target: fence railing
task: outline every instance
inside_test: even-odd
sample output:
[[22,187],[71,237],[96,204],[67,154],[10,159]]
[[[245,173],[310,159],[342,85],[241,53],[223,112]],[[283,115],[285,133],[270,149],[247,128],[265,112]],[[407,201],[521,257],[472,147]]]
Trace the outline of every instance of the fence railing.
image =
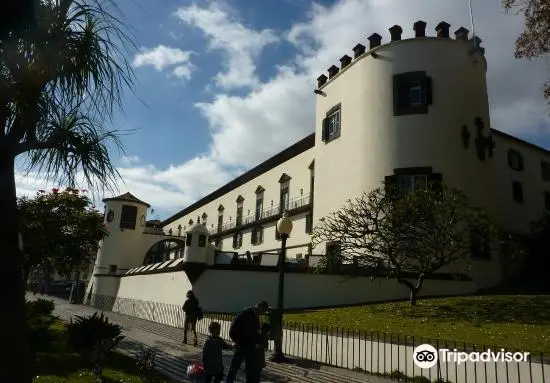
[[[487,352],[500,353],[503,347],[491,345],[473,345],[445,340],[422,338],[340,328],[285,321],[283,336],[283,351],[289,356],[305,359],[327,365],[372,374],[388,376],[403,381],[405,377],[414,378],[414,382],[466,383],[550,383],[550,359],[541,352],[522,350],[515,354],[511,354],[512,360],[508,362],[498,360],[480,361],[460,361],[440,357],[432,368],[419,368],[412,359],[417,346],[429,344],[437,350],[446,349],[458,353]],[[97,308],[116,312],[179,328],[183,327],[184,315],[180,306],[161,303],[103,296],[91,296],[91,304]],[[219,322],[222,328],[221,337],[229,341],[229,327],[236,314],[224,314],[206,313],[204,319],[197,324],[197,332],[207,335],[209,324],[213,321]],[[518,361],[513,358],[524,352],[530,352],[526,361]],[[512,353],[519,350],[504,350]],[[270,350],[274,345],[270,341]]]
[[222,232],[236,227],[241,225],[245,225],[257,221],[277,215],[282,213],[283,210],[289,210],[291,211],[311,204],[311,196],[308,194],[290,199],[286,203],[273,205],[266,209],[261,210],[240,218],[224,222],[220,225],[215,224],[208,229],[211,234]]

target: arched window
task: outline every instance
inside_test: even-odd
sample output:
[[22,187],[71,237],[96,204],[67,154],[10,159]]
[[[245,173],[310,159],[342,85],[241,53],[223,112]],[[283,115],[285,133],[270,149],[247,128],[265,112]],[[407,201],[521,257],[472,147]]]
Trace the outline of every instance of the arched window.
[[289,176],[285,173],[283,173],[279,180],[280,186],[280,198],[279,213],[281,213],[289,209],[289,204],[290,200],[289,193],[289,188],[291,177]]
[[236,201],[237,206],[236,219],[236,226],[238,226],[242,225],[243,217],[243,208],[244,198],[240,195],[239,195]]
[[264,193],[265,189],[262,186],[258,186],[255,192],[256,196],[256,197],[255,220],[259,220],[262,218]]
[[509,149],[507,154],[508,158],[508,163],[511,169],[515,170],[516,171],[521,171],[524,169],[523,158],[519,152],[513,149]]

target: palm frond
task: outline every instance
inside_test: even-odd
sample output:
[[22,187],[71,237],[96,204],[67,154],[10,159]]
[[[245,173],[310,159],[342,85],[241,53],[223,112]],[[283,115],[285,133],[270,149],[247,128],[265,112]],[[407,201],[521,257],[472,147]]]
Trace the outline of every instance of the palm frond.
[[0,141],[14,143],[16,154],[28,153],[28,169],[44,172],[48,179],[74,186],[80,173],[90,189],[101,185],[112,191],[120,175],[110,162],[109,144],[123,152],[120,137],[122,131],[105,129],[106,124],[111,124],[115,110],[122,110],[124,90],[134,90],[134,75],[127,58],[136,47],[132,40],[126,32],[124,23],[116,15],[119,11],[114,0],[41,0],[36,11],[36,22],[28,27],[13,33],[0,44]]
[[81,175],[84,182],[91,186],[105,186],[111,191],[115,190],[117,180],[120,176],[117,170],[112,164],[109,154],[109,145],[112,145],[122,153],[125,153],[120,140],[121,132],[105,130],[101,122],[84,113],[77,106],[66,110],[62,108],[53,108],[39,131],[40,136],[37,137],[38,147],[29,151],[29,167],[47,175],[47,180],[54,180],[62,184],[74,187],[79,184],[78,179]]

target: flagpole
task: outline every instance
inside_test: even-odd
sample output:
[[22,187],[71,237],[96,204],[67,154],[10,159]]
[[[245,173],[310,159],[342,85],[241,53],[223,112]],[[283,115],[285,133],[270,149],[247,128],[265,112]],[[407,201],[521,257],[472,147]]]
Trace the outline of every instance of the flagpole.
[[476,35],[475,34],[475,28],[474,21],[472,4],[472,0],[469,0],[469,7],[470,17],[472,32],[472,40],[474,45],[474,49],[476,48],[476,44],[475,39]]

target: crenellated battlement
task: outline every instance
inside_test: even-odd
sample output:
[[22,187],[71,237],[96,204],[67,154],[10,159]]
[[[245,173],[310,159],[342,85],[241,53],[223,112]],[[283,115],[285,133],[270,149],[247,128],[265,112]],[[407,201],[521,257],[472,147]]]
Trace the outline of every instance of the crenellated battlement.
[[[353,53],[353,58],[346,54],[340,58],[340,66],[334,65],[327,69],[328,75],[322,74],[317,78],[317,88],[323,87],[335,77],[343,70],[365,55],[369,54],[375,58],[377,57],[374,50],[382,46],[382,36],[377,33],[373,33],[368,38],[368,51],[365,45],[359,43],[352,49]],[[437,24],[435,28],[436,35],[432,37],[426,35],[427,22],[420,20],[413,24],[414,37],[406,40],[423,39],[427,38],[431,39],[435,38],[440,39],[450,39],[450,24],[444,21]],[[469,37],[469,30],[462,26],[454,32],[455,41],[470,42],[476,47],[471,50],[484,55],[484,49],[480,47],[481,39],[476,36],[471,39]],[[402,40],[403,28],[399,25],[394,25],[388,29],[390,36],[390,40],[386,45]]]

